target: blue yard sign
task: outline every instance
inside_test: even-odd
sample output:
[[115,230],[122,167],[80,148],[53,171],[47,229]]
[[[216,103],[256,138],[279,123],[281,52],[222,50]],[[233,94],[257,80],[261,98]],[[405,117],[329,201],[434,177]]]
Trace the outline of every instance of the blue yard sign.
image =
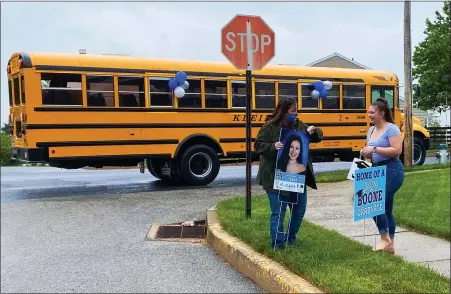
[[358,221],[364,219],[373,217],[385,213],[386,173],[386,166],[377,166],[379,167],[374,167],[355,170],[354,183],[354,221]]

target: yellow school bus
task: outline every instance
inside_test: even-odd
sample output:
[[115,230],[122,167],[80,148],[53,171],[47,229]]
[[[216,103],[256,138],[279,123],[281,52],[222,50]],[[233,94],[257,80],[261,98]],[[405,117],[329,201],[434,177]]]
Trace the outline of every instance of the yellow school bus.
[[[245,157],[245,99],[246,95],[245,72],[237,70],[228,63],[198,61],[166,60],[117,55],[61,54],[55,53],[13,53],[7,65],[11,132],[14,158],[27,162],[44,162],[54,167],[69,169],[110,166],[134,166],[145,162],[150,173],[156,177],[168,182],[204,185],[213,181],[218,173],[222,161],[242,161]],[[280,99],[291,97],[298,100],[299,117],[303,122],[322,128],[324,133],[323,142],[311,145],[311,152],[317,161],[332,161],[336,158],[349,162],[364,145],[369,124],[367,109],[370,103],[381,96],[387,98],[394,111],[396,123],[401,124],[401,113],[398,107],[398,80],[395,74],[383,71],[308,67],[285,65],[268,65],[263,70],[253,72],[252,87],[252,139],[256,136],[267,115],[271,113]],[[167,81],[179,71],[186,71],[190,87],[183,98],[176,98]],[[329,80],[334,84],[326,100],[313,99],[307,86],[317,80]],[[416,131],[422,147],[427,149],[429,135],[424,128]]]

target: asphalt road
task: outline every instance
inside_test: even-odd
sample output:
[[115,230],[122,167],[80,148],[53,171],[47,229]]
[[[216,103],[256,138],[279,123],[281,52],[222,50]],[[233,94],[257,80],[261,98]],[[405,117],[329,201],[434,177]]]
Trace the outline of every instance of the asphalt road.
[[[206,211],[223,199],[244,194],[244,167],[222,167],[219,177],[210,185],[202,188],[166,187],[147,173],[143,175],[137,169],[123,170],[63,170],[47,167],[13,167],[1,169],[1,292],[166,292],[203,292],[216,293],[223,292],[256,293],[262,290],[225,263],[205,244],[146,241],[145,237],[153,223],[165,224],[205,218]],[[349,168],[350,163],[314,163],[316,172]],[[254,186],[253,193],[263,193],[260,187]],[[253,167],[254,179],[258,167]]]
[[[122,194],[127,193],[150,192],[173,190],[187,190],[198,189],[195,187],[174,187],[166,186],[147,172],[144,174],[139,173],[139,169],[93,170],[87,170],[83,169],[73,170],[67,170],[48,167],[7,167],[1,169],[1,201],[4,202],[31,199],[77,196],[94,196]],[[227,166],[221,168],[220,172],[216,180],[207,187],[209,189],[216,189],[220,188],[241,186],[245,185],[245,166]],[[337,170],[349,169],[351,163],[345,162],[335,162],[331,163],[314,163],[315,172],[323,172]],[[252,174],[254,182],[258,167],[253,165]]]

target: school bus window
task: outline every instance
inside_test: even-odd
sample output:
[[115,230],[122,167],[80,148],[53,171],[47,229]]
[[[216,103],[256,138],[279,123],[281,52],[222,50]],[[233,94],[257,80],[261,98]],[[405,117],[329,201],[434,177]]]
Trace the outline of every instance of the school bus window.
[[204,82],[205,92],[206,108],[228,108],[227,99],[227,82],[224,80],[205,80]]
[[12,90],[12,81],[10,80],[8,80],[8,84],[9,98],[9,105],[12,106],[13,106]]
[[20,105],[20,97],[19,78],[17,77],[15,78],[14,79],[14,94],[15,106]]
[[121,107],[145,107],[144,82],[144,77],[140,77],[118,76],[118,83],[119,105]]
[[173,106],[173,96],[174,98],[173,91],[169,87],[167,78],[150,78],[149,80],[150,102],[150,106]]
[[82,106],[82,98],[81,79],[81,75],[77,74],[44,73],[41,74],[41,79],[42,97],[43,105],[63,105]]
[[246,107],[246,85],[245,81],[232,81],[231,87],[232,93],[232,107],[235,108],[239,108]]
[[371,102],[375,102],[378,98],[382,97],[386,99],[391,109],[393,109],[394,99],[394,86],[371,86]]
[[327,98],[322,100],[322,109],[340,109],[340,102],[339,89],[339,85],[333,85],[331,89],[328,91],[328,95]]
[[293,99],[297,102],[298,92],[298,88],[297,83],[293,83],[279,82],[278,85],[278,101],[282,101],[286,99]]
[[270,109],[274,109],[275,107],[275,83],[273,82],[255,82],[255,108],[262,109],[266,108]]
[[114,80],[113,76],[93,75],[87,75],[86,80],[87,94],[87,98],[88,106],[105,107],[115,107],[114,94]]
[[178,107],[199,108],[202,106],[201,103],[201,83],[200,79],[188,79],[189,87],[189,88],[185,90],[185,96],[181,98],[177,98],[178,100]]
[[24,76],[21,76],[21,88],[22,100],[22,104],[25,104],[26,100],[25,93],[25,87]]
[[363,85],[343,85],[343,109],[366,109],[366,103],[365,86]]
[[302,104],[302,108],[305,109],[303,108],[317,109],[319,106],[319,100],[317,99],[312,98],[311,93],[312,92],[309,88],[308,90],[308,84],[304,84],[301,86]]

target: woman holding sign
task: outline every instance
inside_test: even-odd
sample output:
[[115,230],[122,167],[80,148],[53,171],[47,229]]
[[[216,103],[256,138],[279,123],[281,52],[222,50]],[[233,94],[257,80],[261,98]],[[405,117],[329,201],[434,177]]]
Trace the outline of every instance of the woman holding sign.
[[[279,248],[286,242],[293,244],[296,240],[296,235],[299,230],[306,210],[307,200],[307,193],[305,188],[303,193],[299,193],[298,201],[294,204],[289,205],[291,210],[291,219],[289,225],[288,237],[284,232],[283,224],[286,208],[288,204],[286,201],[280,201],[279,194],[290,197],[290,192],[278,190],[274,189],[276,168],[278,160],[278,153],[283,154],[286,149],[288,158],[285,164],[284,171],[288,168],[305,174],[305,184],[313,189],[317,189],[316,182],[311,161],[308,150],[301,151],[302,142],[294,140],[289,141],[285,140],[288,146],[284,147],[281,139],[282,131],[300,132],[308,136],[311,142],[321,142],[323,135],[321,130],[313,126],[309,126],[298,120],[297,105],[296,100],[292,99],[285,99],[280,101],[272,114],[268,117],[266,122],[260,130],[257,136],[254,147],[256,153],[260,154],[260,159],[259,170],[257,176],[257,182],[266,190],[269,200],[271,213],[270,220],[271,246],[274,248]],[[308,160],[304,166],[295,159],[302,156],[304,153]],[[279,156],[282,160],[284,155]]]
[[386,186],[385,213],[377,216],[373,218],[378,228],[381,238],[380,243],[372,250],[381,251],[394,252],[394,240],[396,224],[393,214],[394,193],[402,186],[404,179],[404,167],[399,157],[402,152],[402,141],[400,129],[394,122],[392,113],[387,101],[383,98],[380,98],[371,104],[368,113],[370,121],[373,125],[368,131],[367,138],[367,146],[361,150],[361,154],[372,161],[372,166],[377,166],[386,165]]

